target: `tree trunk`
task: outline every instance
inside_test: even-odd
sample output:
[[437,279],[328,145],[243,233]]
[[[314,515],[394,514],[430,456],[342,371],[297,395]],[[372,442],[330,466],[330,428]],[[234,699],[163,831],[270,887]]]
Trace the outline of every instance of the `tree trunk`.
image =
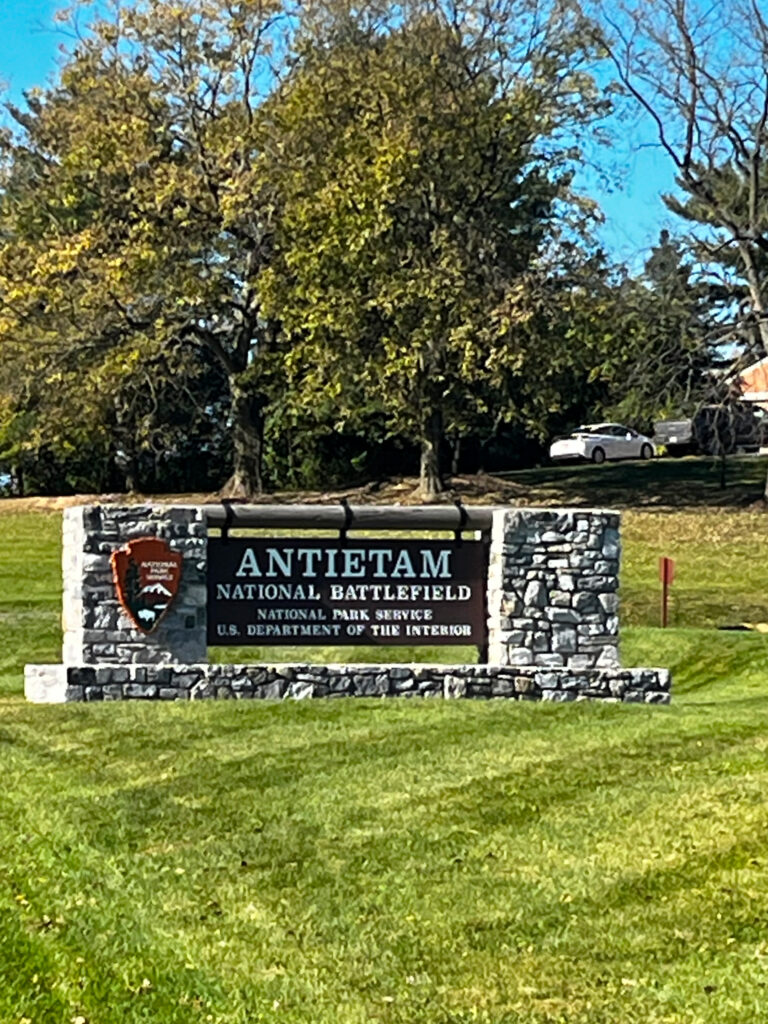
[[458,475],[461,450],[461,435],[455,434],[451,440],[451,476],[455,476]]
[[239,498],[247,499],[263,492],[262,466],[264,419],[263,412],[264,402],[262,396],[253,394],[234,381],[230,381],[232,421],[232,440],[234,460],[232,475],[220,492],[222,497]]
[[438,411],[434,411],[429,414],[424,427],[421,445],[420,476],[420,493],[426,499],[431,499],[444,490],[443,478],[440,469],[440,448],[443,437],[442,414]]
[[125,482],[125,492],[129,494],[134,494],[138,492],[138,460],[133,453],[126,455],[123,467],[123,471]]

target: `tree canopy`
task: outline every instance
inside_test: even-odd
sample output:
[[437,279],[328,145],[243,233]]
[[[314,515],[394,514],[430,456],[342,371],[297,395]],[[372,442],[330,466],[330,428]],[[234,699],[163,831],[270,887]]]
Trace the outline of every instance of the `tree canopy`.
[[[306,48],[302,61],[267,105],[280,142],[270,179],[278,182],[280,216],[276,231],[276,257],[263,276],[265,302],[290,340],[289,370],[294,401],[331,407],[342,423],[379,411],[390,429],[420,444],[422,485],[427,494],[440,487],[439,453],[443,436],[464,433],[495,408],[501,418],[522,417],[523,408],[511,398],[524,381],[538,389],[549,374],[525,368],[544,341],[536,319],[547,301],[555,302],[553,282],[566,260],[560,246],[580,210],[569,189],[575,149],[563,136],[595,118],[603,107],[592,78],[580,71],[575,55],[578,21],[542,22],[531,35],[528,19],[488,22],[489,31],[472,38],[429,6],[382,35],[342,23],[333,39]],[[551,332],[545,341],[552,365],[563,359],[562,346]],[[518,16],[533,11],[518,3]]]
[[620,306],[617,281],[589,236],[596,205],[572,188],[582,138],[610,107],[591,70],[601,35],[576,5],[558,0],[422,0],[397,4],[332,0],[293,6],[285,0],[113,0],[79,36],[53,85],[31,93],[0,140],[0,459],[49,449],[57,459],[90,449],[136,485],[137,467],[157,452],[181,453],[197,437],[232,474],[223,493],[246,496],[262,489],[265,437],[270,471],[298,428],[314,438],[357,434],[418,446],[425,494],[442,486],[444,443],[471,434],[488,437],[505,425],[542,438],[553,424],[609,398],[614,336],[605,313]]

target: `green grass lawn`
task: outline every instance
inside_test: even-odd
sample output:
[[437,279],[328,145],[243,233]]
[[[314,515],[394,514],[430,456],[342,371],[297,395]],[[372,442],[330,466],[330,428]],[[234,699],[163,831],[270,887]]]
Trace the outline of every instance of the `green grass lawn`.
[[[690,511],[625,515],[622,654],[626,664],[669,665],[675,674],[671,707],[582,704],[557,706],[495,702],[368,701],[30,706],[20,697],[23,662],[59,659],[59,516],[0,514],[0,1020],[4,1024],[247,1022],[434,1024],[734,1024],[768,1020],[768,664],[768,636],[717,632],[717,622],[768,619],[764,582],[766,516],[751,511]],[[673,630],[656,629],[658,555],[677,558]]]

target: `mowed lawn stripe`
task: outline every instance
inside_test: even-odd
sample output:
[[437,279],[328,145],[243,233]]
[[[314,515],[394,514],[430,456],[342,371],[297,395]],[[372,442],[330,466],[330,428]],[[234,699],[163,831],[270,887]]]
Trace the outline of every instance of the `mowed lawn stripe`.
[[[254,1021],[527,1024],[737,1024],[762,1018],[768,974],[768,825],[764,795],[768,786],[768,637],[712,629],[627,627],[621,635],[624,663],[670,665],[675,673],[672,707],[387,701],[28,706],[20,698],[20,667],[26,660],[50,660],[59,611],[58,516],[38,531],[32,514],[0,548],[1,669],[7,695],[0,703],[0,1021],[123,1022]],[[672,554],[700,612],[716,587],[726,595],[702,617],[711,621],[760,591],[760,571],[751,554],[762,545],[763,518],[752,513],[685,514],[626,514],[624,589],[635,586],[649,615],[656,609],[658,553]],[[27,602],[18,543],[31,550],[36,536],[46,568]]]
[[[496,1020],[525,1010],[527,1020],[553,1020],[567,1008],[589,1020],[690,1019],[691,999],[736,1020],[716,994],[685,990],[686,1010],[674,995],[692,960],[728,975],[733,946],[752,957],[761,939],[754,901],[766,910],[763,876],[750,862],[765,855],[765,714],[741,708],[726,735],[711,727],[704,709],[509,706],[501,704],[391,706],[367,701],[323,710],[316,707],[166,707],[44,709],[60,723],[45,761],[46,790],[32,801],[32,771],[42,755],[29,709],[14,709],[11,732],[21,735],[8,777],[14,833],[28,836],[23,884],[44,946],[62,944],[71,970],[85,957],[117,1010],[92,1007],[100,1021],[145,1011],[182,1021],[185,995],[203,1002],[217,1020],[258,1018],[279,1003],[287,1020],[361,1020],[382,1014],[387,1020]],[[122,963],[122,975],[105,981],[104,950]],[[109,712],[119,739],[105,750],[99,742]],[[751,880],[750,900],[726,894],[738,878]],[[151,982],[139,996],[129,990],[139,973]],[[29,926],[29,908],[20,904],[13,913]],[[756,985],[761,966],[756,960],[749,985]]]

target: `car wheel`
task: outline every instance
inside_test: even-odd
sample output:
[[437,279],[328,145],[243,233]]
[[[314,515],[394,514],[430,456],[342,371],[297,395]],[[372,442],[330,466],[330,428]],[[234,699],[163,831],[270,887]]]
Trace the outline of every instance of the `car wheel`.
[[652,446],[646,443],[642,446],[640,455],[642,460],[650,460],[653,456],[653,451]]
[[604,449],[600,447],[596,447],[593,451],[591,455],[591,461],[595,464],[602,464],[606,458]]

